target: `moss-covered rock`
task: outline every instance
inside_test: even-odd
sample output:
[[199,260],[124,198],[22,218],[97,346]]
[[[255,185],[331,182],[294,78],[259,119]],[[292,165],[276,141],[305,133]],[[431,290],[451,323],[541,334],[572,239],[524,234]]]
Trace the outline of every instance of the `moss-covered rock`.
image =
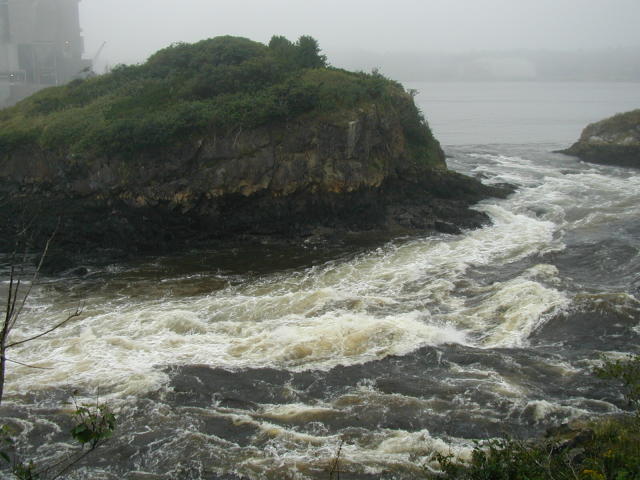
[[590,125],[585,128],[579,140],[563,153],[576,156],[586,161],[604,164],[640,168],[640,109],[620,114]]

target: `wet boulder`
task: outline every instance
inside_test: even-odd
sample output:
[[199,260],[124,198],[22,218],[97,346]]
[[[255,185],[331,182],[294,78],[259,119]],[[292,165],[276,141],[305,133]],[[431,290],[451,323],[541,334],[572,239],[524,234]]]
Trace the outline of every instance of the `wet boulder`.
[[568,149],[561,152],[571,155],[576,156],[585,161],[603,164],[636,168],[640,168],[640,109],[622,113],[601,121],[588,125],[583,131],[579,140]]

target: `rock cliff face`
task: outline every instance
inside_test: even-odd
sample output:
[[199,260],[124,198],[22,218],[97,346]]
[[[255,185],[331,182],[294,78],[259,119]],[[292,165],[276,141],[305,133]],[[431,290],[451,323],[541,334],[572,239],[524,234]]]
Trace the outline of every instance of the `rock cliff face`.
[[585,128],[579,140],[563,153],[576,156],[586,161],[611,165],[640,168],[640,109],[620,114],[590,125]]
[[442,152],[434,139],[433,147],[438,156],[437,164],[426,165],[414,159],[399,119],[390,112],[373,111],[359,111],[347,121],[320,121],[312,118],[236,132],[224,137],[212,131],[185,144],[151,155],[140,155],[135,158],[104,157],[81,162],[49,152],[22,149],[0,159],[0,179],[6,214],[18,219],[24,206],[37,216],[39,225],[49,232],[60,217],[56,243],[74,251],[108,248],[135,252],[170,248],[180,243],[246,234],[261,235],[306,236],[318,228],[352,230],[382,229],[407,232],[418,230],[455,232],[462,227],[476,227],[488,219],[467,207],[488,195],[504,195],[503,191],[487,187],[472,179],[447,171]]

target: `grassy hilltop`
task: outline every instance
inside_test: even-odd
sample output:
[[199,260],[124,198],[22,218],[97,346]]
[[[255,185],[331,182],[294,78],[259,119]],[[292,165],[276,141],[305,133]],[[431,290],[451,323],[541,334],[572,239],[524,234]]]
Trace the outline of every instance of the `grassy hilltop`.
[[40,91],[12,108],[0,111],[0,155],[27,147],[78,157],[128,155],[160,149],[210,130],[224,134],[244,128],[253,128],[306,115],[329,116],[372,105],[392,106],[402,119],[403,128],[417,157],[425,161],[434,156],[433,139],[424,119],[401,85],[378,74],[353,73],[329,67],[313,37],[303,36],[295,44],[283,37],[274,36],[268,46],[244,38],[224,36],[189,44],[177,43],[156,53],[143,65],[116,66],[111,73]]

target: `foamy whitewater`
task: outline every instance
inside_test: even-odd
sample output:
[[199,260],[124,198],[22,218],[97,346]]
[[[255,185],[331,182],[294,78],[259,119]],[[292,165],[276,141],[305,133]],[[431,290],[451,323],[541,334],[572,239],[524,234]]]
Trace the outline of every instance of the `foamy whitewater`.
[[370,246],[301,244],[298,248],[273,245],[184,254],[91,270],[87,276],[46,278],[35,287],[14,338],[31,336],[82,305],[81,316],[42,340],[14,349],[11,358],[42,369],[10,364],[4,397],[27,449],[43,459],[69,448],[58,410],[76,389],[81,402],[99,397],[116,408],[119,418],[118,433],[102,451],[67,478],[123,478],[132,472],[160,474],[170,478],[210,478],[233,473],[254,479],[327,478],[327,469],[341,442],[341,468],[368,478],[414,478],[431,465],[434,451],[468,457],[474,440],[508,434],[525,437],[543,432],[548,426],[582,416],[614,413],[625,406],[617,391],[589,373],[602,353],[618,355],[637,350],[640,329],[640,176],[637,171],[592,165],[551,152],[553,144],[463,145],[446,147],[450,167],[491,184],[510,183],[519,189],[506,200],[487,200],[474,207],[490,216],[493,224],[457,235],[404,238]]

